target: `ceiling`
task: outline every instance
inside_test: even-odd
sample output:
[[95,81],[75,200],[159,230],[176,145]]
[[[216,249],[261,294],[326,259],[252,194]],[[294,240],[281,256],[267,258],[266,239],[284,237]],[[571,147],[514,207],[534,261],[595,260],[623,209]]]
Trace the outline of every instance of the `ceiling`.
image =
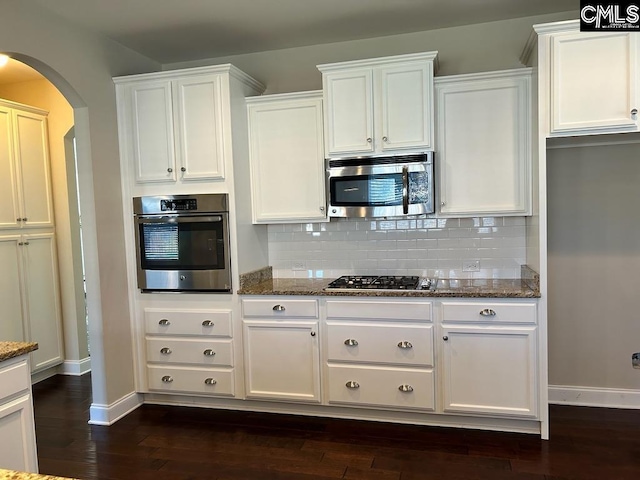
[[[22,0],[31,2],[91,31],[99,33],[162,64],[208,59],[238,54],[384,36],[521,17],[579,10],[579,0],[219,0],[54,0]],[[0,84],[14,83],[42,78],[37,72],[16,61],[12,61],[0,71]]]

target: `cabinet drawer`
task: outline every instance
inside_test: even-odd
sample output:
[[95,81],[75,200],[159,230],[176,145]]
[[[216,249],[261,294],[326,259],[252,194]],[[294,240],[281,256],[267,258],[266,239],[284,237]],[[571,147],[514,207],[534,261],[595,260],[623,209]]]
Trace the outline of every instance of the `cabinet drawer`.
[[215,366],[233,366],[233,353],[231,340],[210,340],[188,339],[170,339],[155,337],[146,339],[147,353],[147,361],[151,362],[174,363],[185,363]]
[[[434,390],[434,377],[432,371],[419,371],[404,369],[369,367],[351,367],[336,365],[329,365],[329,403],[352,404],[426,410],[433,410],[435,405]],[[401,386],[406,386],[410,391],[401,391]],[[351,385],[351,389],[347,384]]]
[[150,334],[185,335],[198,335],[228,337],[232,337],[231,318],[231,310],[183,310],[146,308],[144,312],[146,328],[146,332]]
[[517,304],[485,302],[462,303],[452,302],[443,302],[442,307],[443,317],[443,321],[448,322],[479,322],[502,323],[536,323],[536,303],[525,303]]
[[216,369],[194,368],[170,367],[150,365],[147,368],[148,384],[150,390],[155,390],[163,392],[184,392],[209,395],[234,396],[234,384],[233,369]]
[[327,300],[327,318],[338,318],[397,320],[431,321],[431,302],[409,302],[405,300],[377,302],[367,301],[357,301]]
[[386,363],[421,366],[433,366],[433,325],[407,325],[372,323],[349,323],[327,322],[328,359],[333,361]]
[[0,400],[30,388],[30,372],[26,361],[22,361],[5,367],[0,370]]
[[244,317],[283,318],[318,318],[318,304],[316,300],[302,299],[273,298],[268,300],[262,299],[242,299],[242,309]]

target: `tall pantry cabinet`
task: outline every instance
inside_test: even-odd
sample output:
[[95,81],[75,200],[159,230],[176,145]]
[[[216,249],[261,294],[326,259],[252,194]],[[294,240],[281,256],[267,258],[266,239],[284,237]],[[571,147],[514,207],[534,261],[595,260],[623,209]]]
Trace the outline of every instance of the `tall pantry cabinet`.
[[0,202],[5,206],[0,213],[0,303],[2,310],[0,317],[0,341],[36,341],[40,347],[32,354],[31,363],[34,371],[40,371],[63,362],[63,348],[60,297],[51,187],[46,111],[0,99]]

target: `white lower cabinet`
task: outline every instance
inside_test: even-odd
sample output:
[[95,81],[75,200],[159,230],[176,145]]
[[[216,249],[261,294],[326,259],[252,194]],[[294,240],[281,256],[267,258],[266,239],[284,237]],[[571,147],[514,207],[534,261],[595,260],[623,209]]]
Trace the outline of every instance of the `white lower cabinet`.
[[234,352],[232,334],[232,311],[223,309],[168,309],[146,308],[144,312],[147,384],[149,390],[162,393],[190,393],[217,396],[235,396],[234,373]]
[[431,322],[431,303],[392,299],[376,300],[331,299],[326,301],[326,367],[327,403],[332,404],[348,404],[352,406],[431,410],[435,409],[435,386],[433,340],[433,326]]
[[537,327],[535,323],[535,304],[442,303],[443,321],[441,328],[441,359],[443,411],[449,413],[487,414],[498,416],[533,417],[538,416],[538,378]]
[[319,403],[321,399],[320,390],[320,358],[318,342],[318,302],[314,299],[293,299],[286,297],[272,299],[246,299],[242,300],[243,320],[243,329],[244,365],[246,397],[250,399],[265,399]]
[[4,439],[2,448],[0,448],[0,468],[5,469],[29,472],[38,472],[34,417],[32,401],[30,369],[27,356],[23,355],[7,361],[0,363],[0,438]]

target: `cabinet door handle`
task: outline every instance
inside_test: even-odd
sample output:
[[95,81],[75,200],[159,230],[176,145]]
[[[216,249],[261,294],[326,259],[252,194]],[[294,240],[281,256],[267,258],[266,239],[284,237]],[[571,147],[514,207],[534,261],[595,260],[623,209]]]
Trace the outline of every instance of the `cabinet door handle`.
[[29,241],[27,241],[23,243],[25,244],[23,245],[29,245],[30,244]]
[[202,322],[202,326],[207,327],[213,327],[215,323],[210,320],[205,320]]
[[638,110],[635,108],[633,108],[630,113],[631,113],[631,118],[635,120],[636,118],[636,114],[637,116]]
[[157,323],[161,326],[166,326],[170,325],[170,321],[167,319],[162,319]]
[[410,342],[406,341],[402,341],[397,344],[397,345],[399,348],[406,349],[411,349],[413,346]]
[[388,137],[387,136],[383,136],[382,138],[383,142],[387,142],[388,141]]
[[316,336],[316,332],[315,331],[311,331],[310,334],[313,338],[314,337]]
[[413,391],[413,387],[412,386],[407,384],[403,384],[398,387],[399,391],[404,392],[411,392]]
[[17,222],[21,222],[22,220],[22,218],[17,218],[16,220]]
[[171,376],[167,375],[161,378],[161,381],[164,383],[169,383],[173,382],[173,378]]
[[218,381],[212,378],[206,378],[204,381],[205,384],[208,385],[216,385]]
[[19,247],[20,246],[24,245],[24,242],[18,242]]
[[24,217],[22,219],[23,222],[27,222],[28,220],[28,218]]
[[358,346],[358,341],[354,339],[349,338],[344,341],[344,344],[348,346]]
[[173,171],[173,169],[171,168],[167,168],[167,172],[170,173],[174,172]]
[[448,341],[449,337],[448,339],[448,336],[443,336],[443,340],[446,341]]
[[164,355],[168,355],[172,353],[172,351],[171,349],[167,347],[163,347],[162,349],[161,347],[160,353]]
[[186,168],[185,167],[181,167],[181,172],[186,172]]
[[492,309],[486,308],[482,310],[478,313],[482,316],[495,316],[496,314],[496,312]]
[[285,306],[281,305],[278,304],[278,305],[273,306],[272,310],[275,311],[284,311],[286,310]]
[[319,209],[322,213],[323,212],[325,211],[325,207],[324,206],[320,206]]
[[373,138],[369,137],[366,139],[367,143],[372,143],[372,139]]
[[215,356],[216,352],[211,349],[207,349],[202,353],[206,356],[210,356],[209,357]]
[[346,382],[345,386],[350,389],[357,389],[361,386],[355,381],[349,381],[347,382]]

